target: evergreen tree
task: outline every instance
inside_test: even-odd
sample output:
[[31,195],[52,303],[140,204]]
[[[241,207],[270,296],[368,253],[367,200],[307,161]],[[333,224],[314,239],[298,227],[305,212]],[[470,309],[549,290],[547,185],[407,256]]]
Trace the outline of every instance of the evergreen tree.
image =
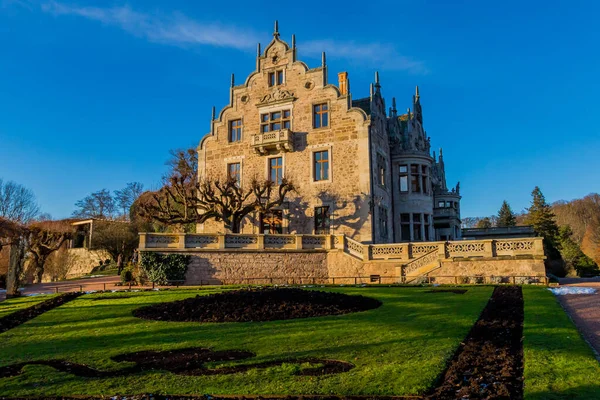
[[516,226],[516,218],[509,204],[504,200],[502,205],[498,213],[497,226],[500,227],[509,227]]
[[560,276],[564,276],[565,271],[564,266],[559,249],[558,236],[559,238],[559,229],[550,205],[546,202],[545,198],[540,189],[536,186],[532,192],[532,199],[531,206],[527,209],[528,214],[524,221],[526,225],[531,225],[538,236],[544,237],[544,246],[546,255],[548,258],[546,264],[550,271]]

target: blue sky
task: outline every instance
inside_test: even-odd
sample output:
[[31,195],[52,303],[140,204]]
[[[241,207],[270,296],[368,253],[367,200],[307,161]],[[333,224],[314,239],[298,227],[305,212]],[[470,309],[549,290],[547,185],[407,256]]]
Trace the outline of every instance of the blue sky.
[[57,218],[70,216],[76,201],[99,189],[117,190],[132,181],[141,181],[149,190],[159,187],[169,149],[195,146],[208,130],[212,105],[219,109],[227,103],[231,72],[239,83],[255,68],[256,42],[269,43],[274,20],[278,18],[282,39],[289,40],[296,33],[299,57],[313,67],[320,64],[320,52],[326,50],[331,82],[339,71],[348,71],[354,98],[367,96],[375,70],[380,71],[382,90],[389,103],[395,95],[400,111],[410,106],[415,84],[419,84],[426,129],[435,149],[443,146],[449,186],[461,181],[463,217],[494,214],[505,198],[517,212],[528,206],[532,187],[539,185],[549,201],[577,198],[600,190],[600,127],[597,118],[600,107],[599,1],[406,1],[372,2],[359,8],[348,1],[328,1],[319,9],[305,9],[306,2],[252,2],[249,8],[244,1],[208,2],[173,0],[88,1],[0,0],[0,178],[16,181],[34,190],[42,209]]

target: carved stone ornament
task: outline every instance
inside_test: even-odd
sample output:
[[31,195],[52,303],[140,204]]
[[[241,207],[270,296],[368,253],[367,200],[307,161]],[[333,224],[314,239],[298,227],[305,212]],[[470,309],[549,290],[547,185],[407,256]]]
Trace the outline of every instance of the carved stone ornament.
[[295,99],[294,94],[294,93],[288,90],[283,90],[279,88],[278,87],[275,91],[262,97],[259,104],[276,102],[289,99]]

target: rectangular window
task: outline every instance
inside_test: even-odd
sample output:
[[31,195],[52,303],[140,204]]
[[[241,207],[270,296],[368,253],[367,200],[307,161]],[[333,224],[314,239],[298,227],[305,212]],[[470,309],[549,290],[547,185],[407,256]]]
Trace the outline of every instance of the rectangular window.
[[260,218],[261,234],[283,234],[283,214],[282,210],[274,210],[267,213],[260,213]]
[[420,241],[422,240],[421,229],[421,214],[412,214],[413,216],[413,240],[416,241]]
[[263,133],[285,129],[290,129],[291,123],[291,118],[290,110],[281,110],[273,112],[262,114],[260,118],[261,122],[261,132]]
[[277,71],[269,72],[268,75],[268,86],[271,87],[281,85],[284,83],[284,74],[283,70],[279,70]]
[[401,165],[399,166],[400,180],[400,192],[404,192],[404,193],[408,192],[408,169],[407,165]]
[[325,102],[324,104],[313,105],[313,125],[315,129],[329,126],[328,125],[328,106]]
[[229,128],[229,142],[234,142],[241,141],[242,123],[241,119],[236,120],[230,121]]
[[424,219],[425,227],[424,225],[425,231],[425,241],[429,241],[430,239],[430,231],[429,233],[430,225],[430,219],[429,214],[424,214]]
[[412,166],[411,164],[411,192],[414,193],[420,193],[421,191],[421,182],[419,172],[419,165],[417,165],[413,164]]
[[329,150],[322,151],[315,152],[313,157],[314,157],[313,167],[314,169],[314,180],[317,181],[329,180]]
[[241,164],[239,163],[232,163],[227,165],[227,175],[229,179],[234,179],[239,187],[241,180]]
[[329,206],[322,206],[320,207],[315,207],[314,211],[315,221],[315,234],[330,234],[330,217]]
[[445,202],[443,201],[438,201],[438,208],[444,208],[445,206]]
[[282,157],[273,158],[269,159],[269,180],[273,182],[279,186],[282,182],[283,174],[282,161]]
[[422,166],[422,186],[423,192],[424,194],[428,194],[428,170],[427,166]]
[[379,219],[380,237],[384,239],[387,239],[388,235],[388,216],[387,209],[383,207],[379,207]]
[[385,186],[386,180],[386,161],[384,157],[378,154],[377,157],[378,178],[378,182],[381,186]]
[[401,214],[401,219],[400,217],[401,225],[401,241],[410,241],[410,214]]

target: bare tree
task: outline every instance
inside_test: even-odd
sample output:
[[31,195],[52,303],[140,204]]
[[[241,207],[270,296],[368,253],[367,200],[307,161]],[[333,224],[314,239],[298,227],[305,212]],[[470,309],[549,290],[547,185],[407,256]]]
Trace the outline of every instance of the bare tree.
[[23,268],[26,251],[26,228],[21,224],[14,222],[0,216],[0,248],[9,247],[9,262],[6,280],[6,294],[7,298],[19,296],[19,290],[20,278]]
[[112,218],[115,212],[115,202],[110,192],[106,189],[102,189],[101,191],[95,192],[81,200],[77,201],[74,205],[79,209],[73,212],[73,217],[84,218],[90,218],[107,219]]
[[120,190],[116,190],[114,193],[114,198],[117,206],[122,212],[122,219],[129,219],[130,209],[133,204],[139,197],[143,192],[143,184],[136,182],[127,183],[126,187]]
[[39,221],[31,223],[27,228],[28,232],[28,251],[31,256],[31,262],[34,269],[34,283],[41,283],[44,272],[44,268],[49,256],[61,248],[67,239],[73,238],[74,228],[69,222],[63,221]]
[[32,191],[17,183],[11,181],[5,182],[0,178],[0,217],[23,224],[27,223],[35,218],[39,213],[39,208],[37,204],[35,196]]
[[260,181],[254,178],[248,187],[244,188],[240,186],[237,180],[232,177],[222,179],[206,177],[199,182],[196,181],[197,167],[197,160],[194,148],[186,151],[178,150],[172,153],[173,157],[169,163],[172,172],[165,178],[165,184],[163,188],[149,196],[144,195],[140,198],[139,209],[142,217],[154,220],[164,224],[177,224],[182,225],[194,223],[202,223],[212,219],[223,222],[227,232],[239,233],[241,222],[245,216],[252,212],[257,211],[266,213],[279,206],[284,202],[288,193],[295,191],[293,183],[285,179],[278,185],[268,180]]

